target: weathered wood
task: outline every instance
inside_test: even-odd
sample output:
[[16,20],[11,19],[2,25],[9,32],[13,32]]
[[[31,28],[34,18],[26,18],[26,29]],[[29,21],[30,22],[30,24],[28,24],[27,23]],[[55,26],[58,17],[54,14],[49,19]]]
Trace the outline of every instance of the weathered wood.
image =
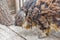
[[3,40],[21,40],[19,39],[24,40],[26,39],[21,38],[18,34],[13,31],[11,31],[13,30],[8,27],[3,25],[0,25],[0,39]]
[[[59,40],[60,39],[60,33],[54,33],[48,37],[40,39],[38,38],[38,33],[35,31],[36,29],[35,30],[28,30],[28,31],[24,29],[22,29],[21,27],[17,27],[17,26],[9,26],[9,27],[0,24],[0,40],[24,40],[27,39],[27,40]],[[24,38],[20,37],[23,36]],[[55,36],[54,34],[56,34]],[[24,38],[26,38],[24,39]],[[37,31],[38,31],[38,30]],[[17,33],[17,34],[16,34]],[[19,35],[18,35],[19,34]]]
[[19,1],[20,0],[15,0],[16,9],[16,13],[20,10]]
[[13,24],[13,20],[11,14],[10,16],[10,11],[8,7],[7,1],[5,0],[0,0],[0,23],[8,26],[9,25]]
[[11,14],[15,14],[16,12],[15,0],[7,0],[7,2],[9,9],[11,13]]

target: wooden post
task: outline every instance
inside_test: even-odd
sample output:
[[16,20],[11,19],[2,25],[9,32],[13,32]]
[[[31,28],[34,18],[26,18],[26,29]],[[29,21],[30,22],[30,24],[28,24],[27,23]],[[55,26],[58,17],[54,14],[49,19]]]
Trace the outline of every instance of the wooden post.
[[16,13],[20,10],[19,1],[20,0],[15,0],[16,8]]

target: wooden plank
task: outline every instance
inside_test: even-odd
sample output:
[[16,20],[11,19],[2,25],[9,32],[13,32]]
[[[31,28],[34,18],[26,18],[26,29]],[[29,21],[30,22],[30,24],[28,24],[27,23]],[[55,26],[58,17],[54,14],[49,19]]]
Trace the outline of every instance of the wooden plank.
[[[33,30],[27,30],[21,27],[17,27],[17,26],[9,26],[9,28],[3,25],[0,25],[0,40],[25,40],[24,38],[26,38],[27,40],[60,40],[52,35],[50,35],[49,37],[44,38],[40,39],[38,38],[38,35],[34,33],[36,32],[36,30],[33,31]],[[22,35],[24,38],[22,38],[19,35]],[[19,35],[16,35],[19,34]],[[14,32],[14,31],[16,31]],[[18,33],[16,34],[16,33]],[[13,30],[13,31],[12,31]],[[34,32],[35,31],[35,32]]]
[[24,40],[24,39],[20,37],[15,33],[11,30],[5,26],[0,26],[0,36],[1,38],[0,39],[3,40],[21,40],[19,39],[23,40]]
[[39,39],[38,37],[38,33],[35,33],[38,31],[34,30],[27,30],[21,27],[13,26],[11,26],[9,27],[17,33],[21,35],[28,40],[59,40],[60,38],[60,36],[57,36],[59,35],[60,35],[60,34],[59,34],[56,36],[57,35],[52,35],[57,33],[54,33],[51,35],[45,38]]

